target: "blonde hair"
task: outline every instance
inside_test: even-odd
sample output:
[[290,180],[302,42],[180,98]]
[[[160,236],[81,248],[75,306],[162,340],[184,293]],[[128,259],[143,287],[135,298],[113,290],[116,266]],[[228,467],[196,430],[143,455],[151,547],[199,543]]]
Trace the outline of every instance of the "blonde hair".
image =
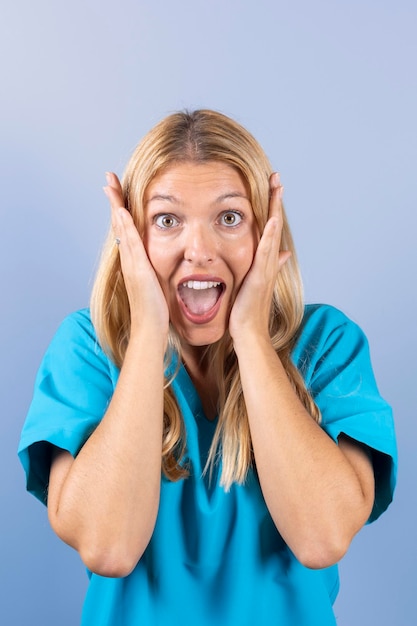
[[[225,115],[209,110],[199,110],[192,112],[180,112],[170,115],[155,126],[136,147],[129,161],[122,180],[125,205],[130,212],[138,230],[142,235],[144,226],[143,200],[146,189],[153,177],[170,165],[180,162],[222,162],[235,168],[246,181],[256,222],[261,234],[268,219],[270,164],[261,146],[247,130]],[[223,338],[207,348],[206,357],[216,373],[219,392],[219,419],[208,457],[206,469],[212,469],[218,457],[222,459],[221,483],[227,491],[234,482],[242,484],[253,461],[250,431],[237,360],[230,335],[227,331]],[[320,421],[320,413],[306,388],[301,374],[291,361],[291,353],[302,321],[304,309],[302,284],[291,233],[284,212],[281,249],[291,251],[292,255],[278,274],[271,307],[269,329],[271,341],[300,400],[315,420]],[[104,248],[91,299],[92,318],[100,344],[117,365],[121,367],[129,340],[130,324],[129,304],[113,233],[110,232]],[[169,479],[177,480],[186,476],[189,470],[180,464],[186,449],[186,435],[182,416],[170,384],[173,376],[166,379],[164,393],[164,430],[162,446],[162,470]],[[180,345],[175,331],[171,326],[165,365],[170,362],[173,353],[178,353],[178,363],[181,359]]]

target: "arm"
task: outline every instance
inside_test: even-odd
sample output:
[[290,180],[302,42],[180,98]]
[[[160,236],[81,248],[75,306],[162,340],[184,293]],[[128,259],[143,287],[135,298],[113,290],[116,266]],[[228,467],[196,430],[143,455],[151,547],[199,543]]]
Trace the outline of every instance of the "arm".
[[281,221],[281,189],[277,180],[272,178],[271,217],[264,231],[252,266],[239,293],[231,314],[230,329],[239,363],[240,374],[247,408],[256,465],[263,494],[274,522],[287,544],[302,563],[312,568],[325,567],[337,562],[346,551],[353,537],[370,516],[374,498],[374,483],[372,466],[365,451],[349,439],[341,437],[337,446],[306,411],[293,390],[282,365],[271,344],[268,332],[269,306],[264,306],[264,302],[270,303],[276,274],[288,258],[288,253],[279,252]]
[[[118,207],[122,204],[120,187],[116,177],[111,174],[106,192],[112,205],[113,230],[121,242],[119,248],[123,272],[131,309],[131,336],[115,392],[103,419],[74,460],[68,452],[56,452],[51,469],[48,500],[48,513],[53,530],[66,542],[78,550],[86,566],[93,571],[106,576],[125,576],[133,569],[150,540],[158,511],[161,474],[161,457],[163,414],[163,363],[168,327],[168,312],[164,298],[139,236],[127,211]],[[142,376],[146,363],[146,377]]]

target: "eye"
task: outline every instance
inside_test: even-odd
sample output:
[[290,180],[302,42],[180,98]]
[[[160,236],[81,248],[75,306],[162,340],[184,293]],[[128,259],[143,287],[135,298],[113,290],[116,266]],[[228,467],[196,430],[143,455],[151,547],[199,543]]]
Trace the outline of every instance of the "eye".
[[225,226],[232,227],[236,226],[242,221],[243,217],[241,213],[237,211],[228,211],[223,213],[220,217],[220,223]]
[[178,225],[179,223],[178,219],[172,215],[170,214],[161,214],[156,216],[155,215],[154,222],[159,228],[166,229],[170,229]]

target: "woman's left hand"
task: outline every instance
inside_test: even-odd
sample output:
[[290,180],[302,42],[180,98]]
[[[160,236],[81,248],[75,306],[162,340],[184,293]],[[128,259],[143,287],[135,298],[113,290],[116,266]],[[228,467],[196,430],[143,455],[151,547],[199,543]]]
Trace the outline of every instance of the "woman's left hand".
[[280,251],[282,227],[283,223],[282,210],[282,194],[283,190],[278,172],[270,176],[270,192],[269,217],[259,242],[252,265],[241,286],[238,293],[230,315],[229,331],[235,343],[241,336],[245,337],[252,333],[269,338],[268,332],[270,311],[275,284],[278,273],[291,255],[291,251]]
[[241,286],[231,312],[229,328],[238,362],[241,383],[247,414],[256,469],[265,502],[278,531],[289,548],[304,566],[315,569],[328,567],[339,561],[345,553],[353,537],[369,517],[373,506],[375,490],[373,468],[367,452],[341,434],[338,446],[311,416],[297,395],[279,356],[274,349],[268,332],[270,310],[275,282],[281,269],[290,256],[288,251],[280,251],[282,227],[282,188],[276,174],[270,180],[271,195],[268,220],[256,251],[252,265]]

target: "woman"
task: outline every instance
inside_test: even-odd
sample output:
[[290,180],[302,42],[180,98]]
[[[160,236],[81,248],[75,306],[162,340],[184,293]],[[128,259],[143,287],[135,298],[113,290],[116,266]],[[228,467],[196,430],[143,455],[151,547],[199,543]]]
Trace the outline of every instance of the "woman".
[[241,126],[219,113],[204,110],[171,115],[153,128],[134,151],[121,184],[115,174],[108,174],[105,191],[111,203],[112,225],[94,288],[91,307],[66,318],[47,352],[38,375],[35,394],[22,436],[20,454],[28,476],[28,489],[47,502],[50,522],[57,535],[79,552],[91,575],[82,621],[83,625],[183,624],[334,625],[332,605],[338,590],[337,564],[365,522],[375,519],[391,502],[394,478],[395,443],[390,409],[378,393],[371,368],[366,340],[359,328],[333,307],[303,304],[301,283],[292,240],[282,205],[282,186],[257,141]]

